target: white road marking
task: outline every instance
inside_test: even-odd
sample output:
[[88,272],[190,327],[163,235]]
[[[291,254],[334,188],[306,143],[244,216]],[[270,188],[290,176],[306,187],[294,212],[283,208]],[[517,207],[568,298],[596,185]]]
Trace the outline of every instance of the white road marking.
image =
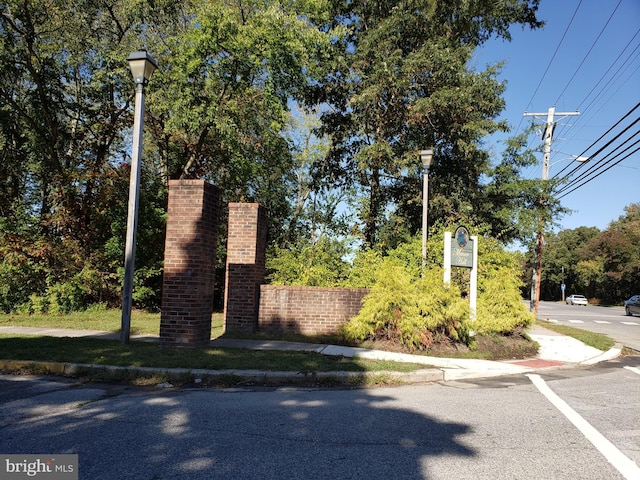
[[585,322],[581,320],[569,320],[569,323],[579,324],[583,324]]
[[640,476],[640,469],[636,463],[626,456],[597,430],[582,417],[554,392],[538,374],[527,374],[531,381],[546,398],[574,425],[627,480],[637,480]]
[[640,375],[640,369],[635,367],[627,366],[623,367],[635,373]]
[[600,320],[595,320],[595,323],[602,324],[609,324],[612,322]]
[[637,326],[640,325],[639,323],[633,322],[621,322],[622,324],[627,325]]

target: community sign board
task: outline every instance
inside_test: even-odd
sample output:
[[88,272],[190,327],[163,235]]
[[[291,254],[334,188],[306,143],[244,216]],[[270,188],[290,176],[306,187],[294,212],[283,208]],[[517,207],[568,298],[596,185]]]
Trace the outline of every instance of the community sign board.
[[451,266],[469,268],[473,268],[473,261],[474,257],[473,244],[474,240],[470,238],[468,230],[465,227],[461,226],[455,230],[454,236],[451,240]]

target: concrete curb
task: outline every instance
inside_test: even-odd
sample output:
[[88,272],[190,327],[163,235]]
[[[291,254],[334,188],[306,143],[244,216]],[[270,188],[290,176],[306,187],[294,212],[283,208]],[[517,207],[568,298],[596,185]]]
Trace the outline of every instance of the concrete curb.
[[332,384],[354,386],[371,383],[417,384],[444,381],[444,372],[438,369],[422,369],[411,372],[382,371],[374,372],[351,372],[345,371],[323,372],[307,372],[252,370],[217,370],[174,368],[128,367],[88,364],[7,360],[0,360],[0,371],[14,372],[19,371],[32,371],[70,377],[95,376],[102,377],[106,380],[130,380],[136,378],[158,376],[164,377],[168,383],[191,384],[214,383],[225,384],[295,385]]
[[606,361],[612,360],[620,356],[624,347],[622,344],[617,344],[607,351],[600,354],[590,359],[588,359],[579,363],[581,365],[592,365]]

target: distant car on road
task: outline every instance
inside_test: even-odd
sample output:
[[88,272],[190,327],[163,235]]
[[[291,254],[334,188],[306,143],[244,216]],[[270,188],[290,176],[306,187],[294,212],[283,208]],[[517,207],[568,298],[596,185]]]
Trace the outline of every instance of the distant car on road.
[[566,298],[566,303],[570,305],[580,305],[587,306],[588,302],[586,298],[582,295],[571,295]]
[[625,312],[628,317],[634,314],[640,314],[640,295],[635,295],[628,299],[625,303]]

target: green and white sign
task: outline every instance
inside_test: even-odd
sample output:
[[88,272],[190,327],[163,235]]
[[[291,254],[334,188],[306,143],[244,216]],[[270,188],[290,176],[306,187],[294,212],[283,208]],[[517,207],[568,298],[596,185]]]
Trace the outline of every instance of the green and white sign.
[[451,266],[469,268],[473,268],[473,239],[470,238],[468,230],[462,226],[455,230],[454,238],[451,239]]
[[[469,282],[470,321],[474,321],[476,317],[477,295],[477,288],[478,236],[470,236],[468,230],[464,227],[460,226],[455,231],[453,238],[451,232],[444,232],[444,283],[449,286],[451,279],[451,266],[457,267],[470,268]],[[473,334],[471,330],[470,335]]]

